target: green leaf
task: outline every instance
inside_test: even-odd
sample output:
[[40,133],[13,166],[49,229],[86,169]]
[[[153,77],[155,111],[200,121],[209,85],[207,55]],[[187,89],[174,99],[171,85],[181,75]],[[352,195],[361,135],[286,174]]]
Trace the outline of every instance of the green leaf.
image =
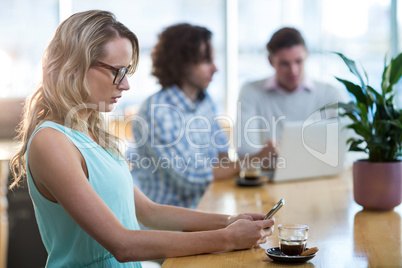
[[356,123],[360,122],[360,117],[357,117],[354,113],[346,112],[344,113],[343,113],[338,114],[342,117],[346,116],[350,118],[350,119]]
[[[369,109],[370,108],[361,103],[357,103],[356,105],[360,111],[361,113],[360,117],[361,115],[362,124],[363,124],[369,121],[368,115]],[[370,107],[371,109],[371,106]]]
[[346,80],[340,79],[342,78],[335,77],[337,80],[343,83],[348,91],[353,94],[358,102],[366,103],[366,96],[363,91],[361,87],[353,83]]
[[363,140],[359,139],[357,140],[353,140],[351,143],[350,148],[349,146],[349,151],[353,151],[366,152],[366,150],[365,149],[358,146],[359,145],[365,141]]
[[351,73],[352,73],[359,78],[360,82],[362,86],[362,88],[365,84],[363,80],[362,76],[359,71],[355,63],[356,62],[352,60],[343,55],[342,53],[334,52],[336,54],[342,58],[342,59],[348,67]]
[[353,123],[346,126],[346,127],[350,129],[353,129],[356,133],[357,134],[361,136],[366,139],[371,136],[371,132],[369,128],[359,123]]
[[335,77],[338,81],[345,85],[346,89],[355,96],[355,102],[345,103],[338,103],[340,117],[349,117],[353,122],[345,127],[351,129],[360,137],[358,138],[350,138],[347,142],[350,146],[349,150],[365,152],[369,154],[369,161],[382,162],[396,161],[402,154],[402,110],[396,108],[393,102],[396,93],[393,87],[402,77],[402,52],[395,58],[391,60],[388,66],[384,63],[384,68],[381,86],[382,92],[377,91],[368,84],[368,78],[365,72],[367,84],[364,84],[363,78],[354,61],[349,59],[340,53],[335,53],[341,57],[348,67],[351,72],[360,79],[362,86],[360,87],[352,82]]
[[360,114],[360,110],[357,106],[356,103],[352,102],[347,103],[339,102],[338,105],[338,107],[346,111],[347,112],[356,113]]
[[383,93],[384,96],[393,89],[392,88],[390,85],[390,81],[391,65],[393,63],[391,63],[387,66],[385,66],[382,77],[382,81],[381,86]]
[[402,122],[400,120],[394,119],[396,120],[383,120],[381,121],[382,123],[391,125],[400,129],[401,132],[402,130]]
[[391,92],[393,91],[389,92],[385,94],[384,95],[384,100],[387,105],[391,105],[393,104],[393,100],[395,96],[395,92]]
[[397,57],[392,60],[391,61],[390,66],[391,64],[390,78],[389,83],[390,81],[390,86],[392,86],[398,82],[402,75],[402,53],[400,53]]
[[383,95],[384,95],[392,91],[392,87],[398,82],[402,75],[402,53],[400,53],[396,58],[392,59],[389,65],[384,68],[382,79],[382,85]]
[[370,86],[368,85],[367,84],[366,89],[370,92],[375,96],[374,101],[378,104],[384,105],[383,104],[384,100],[383,96]]

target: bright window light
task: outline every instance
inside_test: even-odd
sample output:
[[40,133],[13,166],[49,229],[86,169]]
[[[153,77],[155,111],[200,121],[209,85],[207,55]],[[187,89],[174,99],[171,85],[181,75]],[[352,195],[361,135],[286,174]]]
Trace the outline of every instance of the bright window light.
[[[322,15],[323,28],[334,35],[341,38],[355,38],[363,35],[367,32],[370,13],[370,9],[375,5],[385,6],[389,5],[388,1],[378,0],[356,0],[352,1],[346,0],[340,0],[336,1],[323,1],[323,17]],[[342,17],[338,16],[342,13]]]
[[7,97],[7,93],[10,91],[9,89],[11,85],[12,80],[13,64],[12,58],[4,51],[0,49],[0,63],[1,61],[0,68],[0,97]]

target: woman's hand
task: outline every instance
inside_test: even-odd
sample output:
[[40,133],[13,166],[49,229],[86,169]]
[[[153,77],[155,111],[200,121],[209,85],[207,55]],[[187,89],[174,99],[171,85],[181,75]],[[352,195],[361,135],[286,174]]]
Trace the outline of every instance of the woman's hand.
[[[262,220],[254,220],[250,219],[239,219],[234,222],[225,228],[227,232],[228,250],[244,249],[253,247],[266,242],[268,236],[272,235],[272,228],[275,222],[274,219]],[[248,213],[247,215],[251,217]],[[251,215],[256,215],[255,213]]]
[[232,215],[228,217],[227,225],[229,225],[236,221],[240,219],[247,219],[252,221],[263,220],[265,216],[265,215],[257,213],[241,213],[243,214]]

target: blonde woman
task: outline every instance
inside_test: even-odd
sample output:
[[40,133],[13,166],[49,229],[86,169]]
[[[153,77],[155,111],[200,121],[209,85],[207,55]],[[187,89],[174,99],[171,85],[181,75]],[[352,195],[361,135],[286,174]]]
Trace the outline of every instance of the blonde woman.
[[[72,15],[59,26],[45,53],[43,60],[43,79],[37,90],[27,102],[25,116],[20,128],[21,149],[12,160],[12,168],[15,178],[12,187],[18,185],[22,176],[26,175],[42,240],[48,252],[47,267],[141,267],[137,261],[247,248],[263,243],[272,232],[273,220],[263,220],[262,214],[244,214],[233,216],[203,213],[182,208],[160,205],[151,201],[134,186],[127,164],[119,152],[116,139],[105,127],[101,112],[109,112],[124,92],[130,89],[126,75],[133,74],[138,62],[139,47],[136,35],[115,19],[113,14],[103,11],[88,11]],[[169,231],[148,231],[139,229],[138,221],[150,228]],[[177,230],[198,231],[194,232],[171,232]]]

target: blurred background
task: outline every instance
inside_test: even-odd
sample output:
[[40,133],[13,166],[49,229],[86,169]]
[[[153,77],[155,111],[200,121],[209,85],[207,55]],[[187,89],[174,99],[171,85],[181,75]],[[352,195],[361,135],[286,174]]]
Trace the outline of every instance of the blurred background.
[[[139,66],[136,73],[130,79],[131,90],[125,93],[112,115],[124,121],[124,117],[133,112],[144,99],[161,88],[151,74],[150,53],[157,40],[158,34],[166,27],[172,24],[186,22],[207,27],[214,33],[213,40],[218,71],[208,89],[218,108],[218,114],[230,116],[234,123],[238,92],[245,82],[272,75],[273,69],[269,66],[265,45],[274,32],[285,25],[298,28],[305,37],[310,54],[306,64],[306,73],[312,78],[330,83],[346,92],[341,84],[335,80],[334,76],[354,80],[343,62],[331,52],[335,51],[340,52],[360,63],[366,70],[372,87],[379,89],[385,57],[390,58],[402,50],[402,4],[400,0],[208,0],[47,0],[0,0],[0,140],[11,139],[15,134],[14,129],[19,120],[23,100],[33,92],[41,77],[41,57],[58,24],[75,12],[93,9],[100,9],[112,11],[118,19],[136,33],[140,41],[141,51]],[[2,254],[7,254],[8,267],[43,267],[47,256],[38,233],[30,198],[25,187],[8,193],[7,200],[0,202],[0,214],[8,210],[9,231],[8,250],[0,252],[0,267]],[[400,81],[397,91],[396,104],[402,109],[402,86]],[[7,178],[0,180],[0,191],[5,192],[7,182]],[[8,242],[4,236],[0,238],[0,245]],[[132,130],[128,127],[123,130],[126,135]]]
[[[174,23],[187,22],[208,27],[214,33],[213,40],[216,51],[216,63],[219,70],[208,90],[217,104],[219,113],[234,116],[236,112],[236,102],[239,89],[246,81],[265,77],[273,72],[267,60],[265,45],[273,33],[282,26],[292,26],[298,28],[305,37],[310,54],[306,68],[307,73],[310,77],[332,83],[341,88],[340,84],[334,79],[334,75],[351,79],[350,74],[339,58],[329,52],[334,51],[341,52],[362,64],[369,75],[371,84],[375,89],[379,87],[385,56],[391,57],[401,50],[401,33],[402,5],[398,5],[398,0],[235,0],[149,0],[145,1],[129,0],[0,0],[0,98],[17,98],[24,97],[32,93],[41,76],[41,57],[58,24],[73,13],[90,9],[102,9],[111,11],[126,25],[138,35],[141,47],[141,56],[138,71],[130,79],[131,89],[119,104],[114,113],[120,114],[128,107],[134,107],[142,102],[145,98],[158,90],[159,86],[150,74],[151,70],[150,52],[163,28]],[[400,93],[397,103],[402,104]]]

